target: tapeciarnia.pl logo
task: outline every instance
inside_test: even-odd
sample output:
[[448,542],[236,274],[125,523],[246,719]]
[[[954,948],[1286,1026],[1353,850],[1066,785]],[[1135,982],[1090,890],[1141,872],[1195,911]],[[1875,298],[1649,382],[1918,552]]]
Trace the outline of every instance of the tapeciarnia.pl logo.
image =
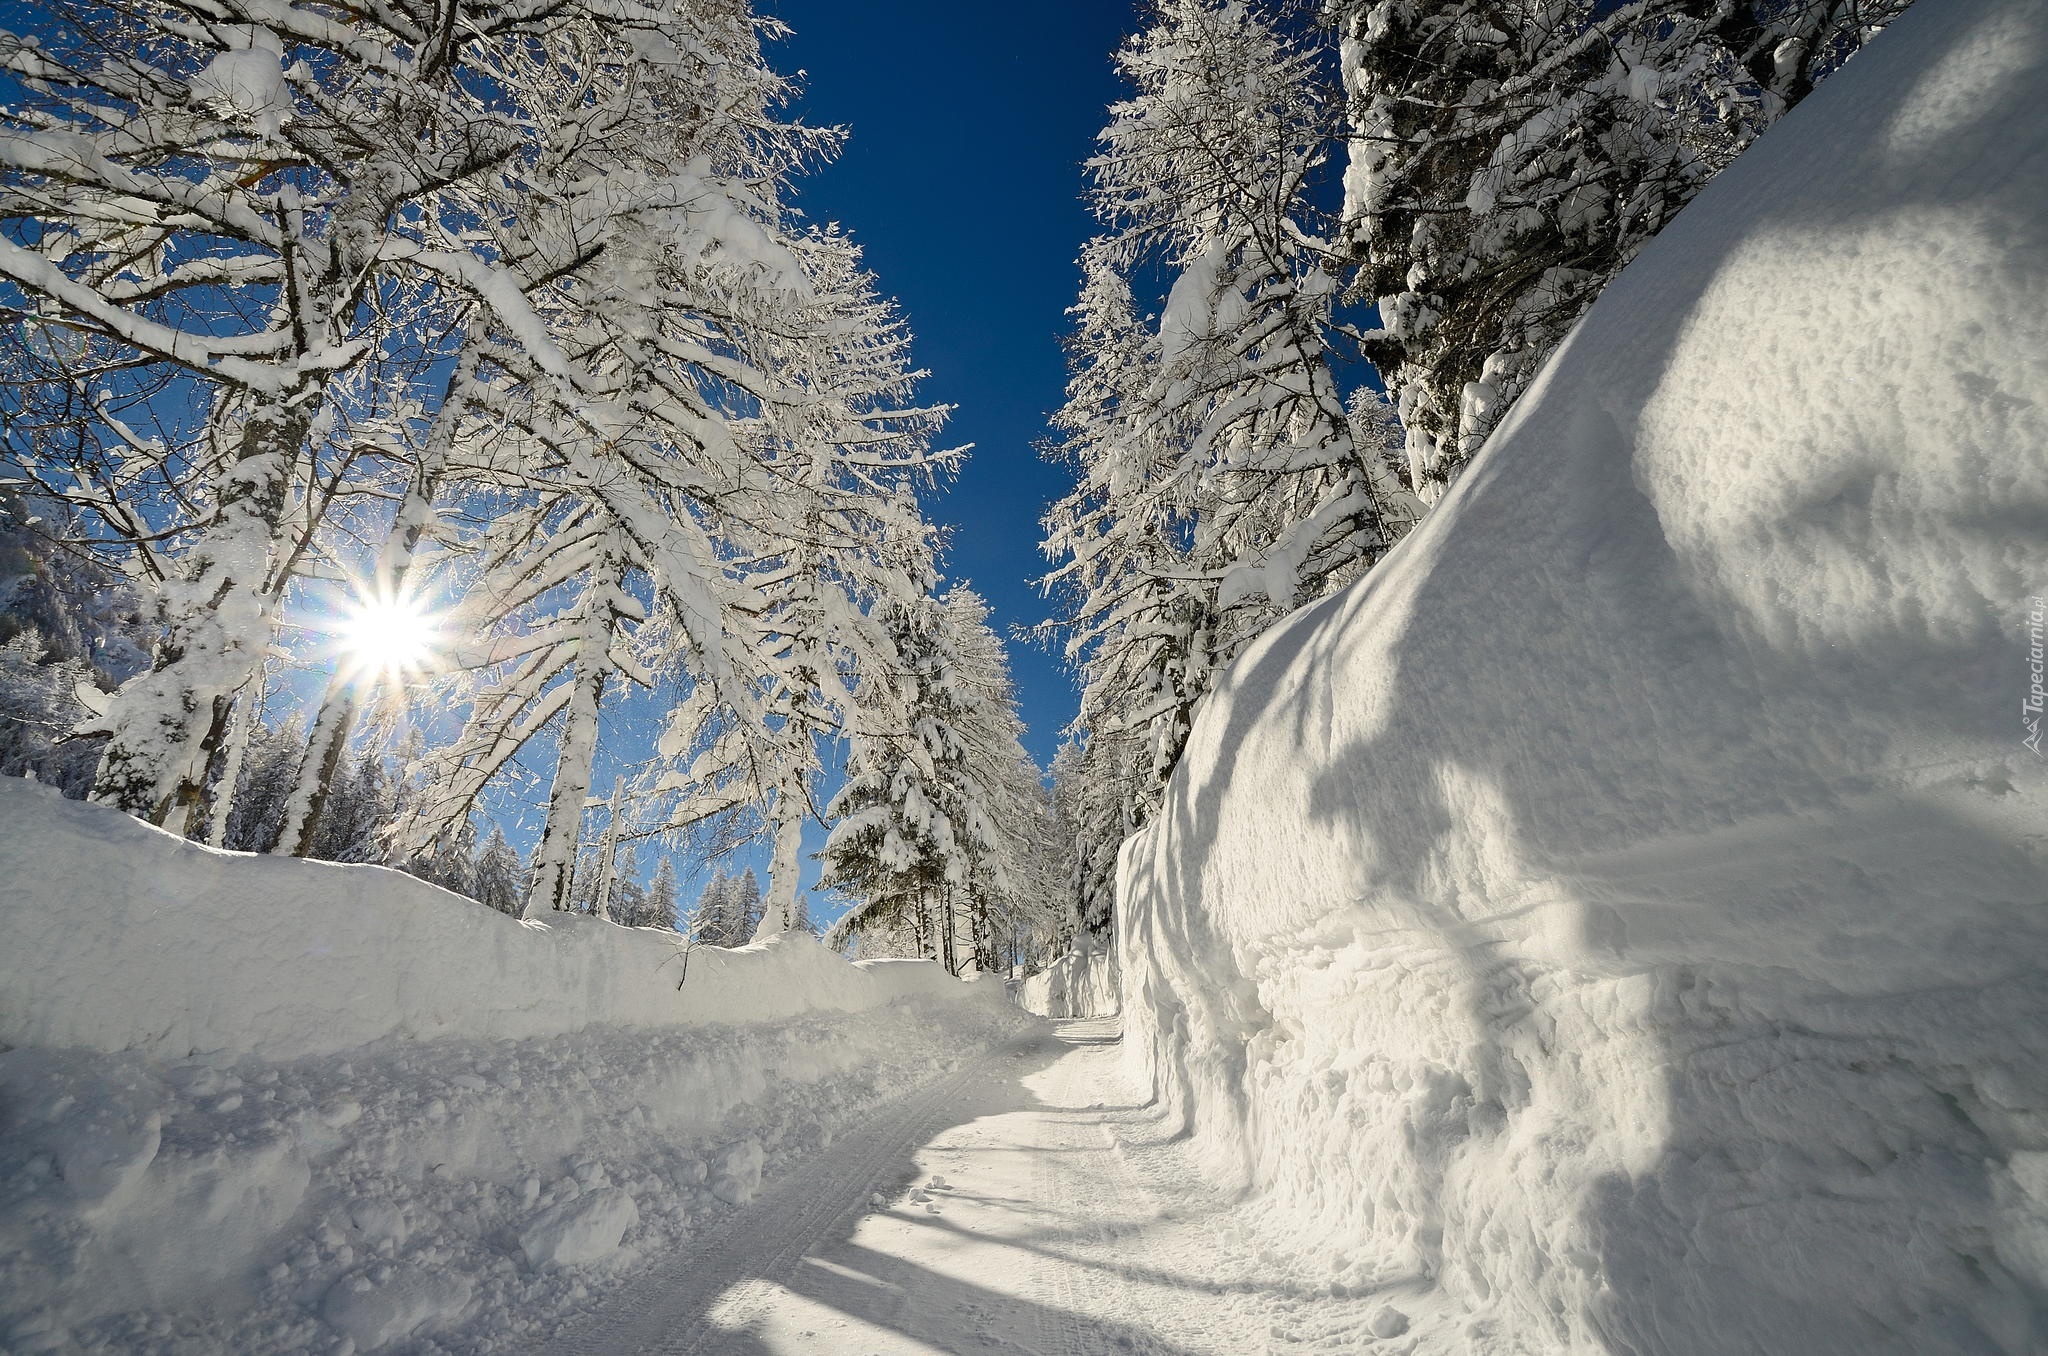
[[2028,650],[2029,688],[2023,703],[2023,725],[2027,732],[2022,743],[2039,757],[2043,756],[2042,739],[2042,719],[2044,700],[2048,700],[2048,691],[2044,691],[2044,618],[2048,618],[2048,599],[2039,596],[2029,598],[2028,631],[2029,646]]

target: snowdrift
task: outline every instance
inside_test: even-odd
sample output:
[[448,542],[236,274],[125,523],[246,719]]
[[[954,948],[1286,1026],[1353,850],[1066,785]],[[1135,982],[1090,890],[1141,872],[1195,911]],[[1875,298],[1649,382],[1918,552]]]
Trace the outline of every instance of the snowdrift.
[[1017,984],[1016,1001],[1028,1012],[1052,1018],[1071,1018],[1115,1015],[1119,1005],[1119,978],[1113,949],[1090,947],[1069,952],[1038,973]]
[[1361,585],[1295,617],[1238,664],[1206,705],[1158,822],[1126,845],[1120,871],[1120,953],[1130,1056],[1217,1171],[1250,1185],[1264,1210],[1331,1259],[1332,1284],[1383,1289],[1424,1352],[1837,1353],[2048,1351],[2048,783],[2035,744],[2048,561],[2048,6],[2002,2],[1921,4],[1715,182],[1608,291],[1438,512]]
[[126,1352],[371,1351],[397,1342],[444,1351],[530,1350],[643,1255],[679,1246],[882,1101],[954,1068],[1025,1023],[994,982],[962,984],[928,962],[847,963],[803,936],[733,951],[696,948],[684,977],[674,938],[577,919],[527,926],[395,871],[218,853],[26,782],[0,779],[0,1243],[0,1349],[19,1352],[102,1347]]
[[688,1024],[777,1021],[813,1012],[858,1012],[914,994],[933,994],[959,987],[935,965],[850,965],[820,947],[794,941],[777,953],[769,976],[758,951],[693,951],[685,984],[673,934],[621,928],[576,915],[528,926],[391,869],[214,852],[17,779],[0,781],[0,882],[5,882],[8,955],[0,960],[0,1042],[182,1056],[260,1053],[277,1060],[340,1051],[389,1037],[522,1039],[603,1026],[662,1028]]

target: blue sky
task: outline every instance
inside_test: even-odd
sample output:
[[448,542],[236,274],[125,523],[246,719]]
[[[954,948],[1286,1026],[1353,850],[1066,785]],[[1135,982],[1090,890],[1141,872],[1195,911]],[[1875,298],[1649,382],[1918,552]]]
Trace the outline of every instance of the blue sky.
[[[1062,398],[1065,375],[1059,340],[1080,279],[1074,259],[1092,225],[1083,205],[1081,166],[1119,88],[1109,58],[1137,18],[1131,0],[1043,0],[1027,7],[913,0],[762,0],[759,9],[795,30],[768,53],[776,70],[807,72],[800,111],[808,123],[846,125],[852,138],[842,159],[803,181],[798,202],[813,219],[840,221],[866,248],[869,265],[908,313],[918,365],[930,369],[924,399],[958,406],[947,440],[976,446],[954,487],[931,504],[933,516],[952,530],[947,577],[970,583],[989,600],[1001,625],[1038,622],[1046,606],[1029,582],[1046,568],[1038,549],[1040,512],[1063,488],[1063,471],[1040,461],[1031,447]],[[1011,644],[1030,751],[1046,762],[1075,706],[1074,692],[1056,657],[1035,644]]]

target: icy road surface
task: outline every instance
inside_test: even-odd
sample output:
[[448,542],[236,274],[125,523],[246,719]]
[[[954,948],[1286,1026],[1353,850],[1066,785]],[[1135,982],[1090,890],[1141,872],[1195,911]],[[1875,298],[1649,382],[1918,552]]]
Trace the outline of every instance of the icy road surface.
[[1382,1297],[1340,1298],[1324,1287],[1289,1284],[1294,1259],[1246,1239],[1233,1217],[1235,1201],[1205,1185],[1165,1130],[1124,1085],[1115,1019],[1064,1021],[897,1103],[735,1216],[693,1251],[652,1268],[594,1323],[555,1345],[554,1356],[632,1356],[639,1353],[1027,1353],[1031,1356],[1403,1350],[1405,1341],[1374,1341],[1371,1327],[1402,1326]]

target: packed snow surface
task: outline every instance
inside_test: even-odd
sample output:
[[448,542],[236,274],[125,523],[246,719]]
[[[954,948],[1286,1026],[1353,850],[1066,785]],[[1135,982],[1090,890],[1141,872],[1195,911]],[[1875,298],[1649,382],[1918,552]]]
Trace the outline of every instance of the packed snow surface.
[[963,984],[924,962],[847,963],[800,935],[734,951],[696,947],[684,968],[675,937],[579,919],[529,926],[393,871],[218,853],[26,782],[0,779],[0,1351],[212,1352],[530,1351],[657,1257],[672,1254],[879,1108],[957,1069],[1026,1025],[994,982]]
[[1158,1108],[1142,1105],[1123,1073],[1114,1019],[1094,1018],[1031,1030],[1000,1050],[915,1094],[833,1144],[706,1238],[699,1250],[650,1267],[627,1292],[536,1356],[1090,1356],[1129,1352],[1145,1356],[1305,1356],[1374,1350],[1375,1332],[1400,1335],[1409,1320],[1400,1306],[1323,1274],[1300,1281],[1313,1241],[1248,1230],[1232,1193],[1205,1182]]
[[2048,1338],[2048,780],[2030,735],[2048,581],[2048,5],[1928,2],[1917,6],[1718,179],[1609,289],[1437,512],[1362,584],[1291,619],[1240,662],[1206,704],[1158,821],[1125,848],[1119,885],[1124,1009],[1136,1071],[1186,1125],[1210,1173],[1251,1187],[1264,1215],[1325,1239],[1332,1274],[1387,1298],[1386,1349],[1430,1353],[2041,1353]]

